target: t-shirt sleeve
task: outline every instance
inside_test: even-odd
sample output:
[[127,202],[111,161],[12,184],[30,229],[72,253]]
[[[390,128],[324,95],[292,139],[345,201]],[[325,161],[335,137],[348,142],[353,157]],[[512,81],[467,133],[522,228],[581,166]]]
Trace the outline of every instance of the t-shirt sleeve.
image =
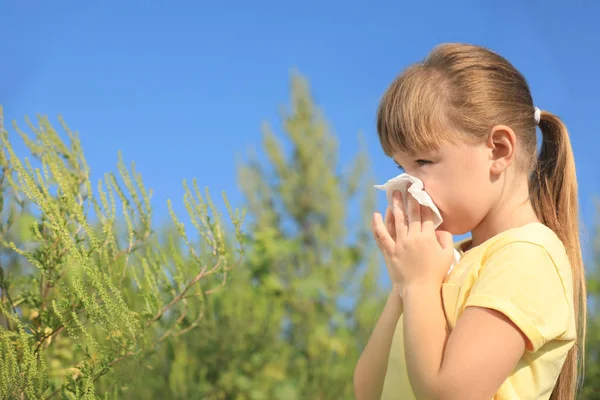
[[563,280],[553,260],[544,248],[536,244],[525,242],[514,242],[497,251],[484,263],[468,297],[465,307],[476,306],[493,309],[505,315],[523,332],[530,342],[526,347],[531,351],[536,351],[549,341],[558,338],[568,330],[569,304]]

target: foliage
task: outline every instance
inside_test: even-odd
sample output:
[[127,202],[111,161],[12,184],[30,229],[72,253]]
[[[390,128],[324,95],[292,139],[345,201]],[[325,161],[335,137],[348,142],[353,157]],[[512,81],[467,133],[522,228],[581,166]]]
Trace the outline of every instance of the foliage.
[[243,246],[242,219],[239,210],[233,211],[224,197],[234,228],[234,235],[226,235],[221,219],[207,191],[203,197],[194,181],[191,189],[184,181],[184,198],[191,223],[199,239],[195,242],[190,239],[191,235],[171,210],[174,230],[160,236],[152,228],[151,191],[147,190],[133,164],[129,170],[119,156],[118,174],[108,173],[98,181],[95,193],[78,135],[62,124],[71,142],[65,143],[46,117],[39,117],[37,126],[27,120],[33,138],[14,125],[32,157],[19,158],[4,126],[0,109],[0,268],[0,397],[38,399],[55,397],[92,399],[109,393],[100,378],[106,376],[113,382],[115,367],[129,359],[143,360],[158,349],[162,342],[191,331],[200,324],[210,293],[223,285],[229,270],[241,259]]
[[[169,341],[136,380],[124,367],[120,373],[133,377],[126,393],[127,398],[216,399],[354,399],[352,377],[358,356],[370,334],[382,305],[377,279],[380,264],[370,236],[368,219],[374,206],[374,191],[362,190],[372,186],[366,173],[368,161],[363,151],[344,169],[339,166],[335,136],[314,104],[306,80],[296,74],[291,78],[290,109],[282,111],[282,135],[277,135],[268,125],[263,130],[262,155],[252,153],[239,164],[239,185],[245,196],[248,215],[246,256],[228,284],[228,290],[214,295],[207,301],[206,316],[199,330],[181,339]],[[348,209],[353,202],[359,212],[350,216]]]
[[588,320],[586,340],[585,363],[585,374],[581,398],[587,400],[600,400],[600,297],[600,232],[596,231],[593,252],[594,257],[591,263],[587,264],[587,275],[586,279],[587,283],[588,299]]

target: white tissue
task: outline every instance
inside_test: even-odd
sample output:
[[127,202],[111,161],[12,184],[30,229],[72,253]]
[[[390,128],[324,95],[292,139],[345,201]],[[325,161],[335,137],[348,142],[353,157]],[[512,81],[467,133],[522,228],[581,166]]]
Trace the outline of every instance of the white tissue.
[[[389,207],[393,206],[393,193],[397,190],[401,192],[404,203],[404,208],[406,211],[408,198],[407,193],[409,193],[418,203],[431,209],[434,215],[433,214],[434,225],[436,229],[443,221],[439,210],[429,195],[424,189],[422,181],[417,178],[404,173],[389,180],[384,185],[374,185],[375,188],[385,191]],[[460,260],[460,253],[454,248],[454,260],[448,271],[448,274],[452,269]]]
[[422,182],[417,178],[404,173],[389,180],[384,185],[375,185],[375,188],[386,191],[386,195],[389,206],[392,207],[393,203],[393,192],[397,190],[401,192],[404,203],[404,207],[406,211],[408,198],[407,191],[416,199],[418,203],[431,209],[435,215],[433,216],[435,228],[439,227],[443,220],[438,209],[429,195],[429,194],[424,191]]

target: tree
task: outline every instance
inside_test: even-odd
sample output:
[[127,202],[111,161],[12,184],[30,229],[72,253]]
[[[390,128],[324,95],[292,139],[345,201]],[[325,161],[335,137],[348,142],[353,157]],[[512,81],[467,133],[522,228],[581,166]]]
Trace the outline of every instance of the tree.
[[[143,378],[132,392],[171,398],[236,399],[328,399],[353,398],[352,375],[360,351],[368,339],[382,300],[377,286],[378,258],[370,238],[369,217],[374,205],[374,191],[366,173],[368,161],[363,151],[345,171],[339,172],[336,139],[312,100],[306,79],[295,73],[291,80],[291,109],[283,112],[283,138],[278,137],[268,125],[263,129],[263,146],[267,160],[262,162],[253,154],[239,166],[239,184],[245,196],[248,215],[246,258],[230,281],[228,292],[211,296],[207,318],[195,337],[187,336],[187,344],[170,342],[164,356],[172,360],[151,365],[153,379]],[[354,201],[358,210],[354,218],[349,218],[348,207]],[[152,381],[153,389],[147,389],[141,384]]]
[[[254,243],[261,250],[253,265],[257,279],[280,288],[280,302],[284,309],[281,334],[285,345],[294,349],[283,371],[293,384],[297,398],[353,398],[352,373],[360,351],[366,341],[374,323],[375,310],[381,301],[376,280],[379,270],[376,256],[370,239],[369,218],[374,207],[374,191],[369,191],[373,186],[366,176],[368,161],[366,153],[361,152],[350,166],[341,172],[338,167],[337,142],[326,121],[314,104],[306,80],[294,73],[291,84],[291,109],[283,114],[283,127],[291,148],[287,158],[284,145],[267,125],[264,130],[263,145],[270,165],[264,166],[254,159],[240,170],[240,183],[248,201],[247,205],[251,218]],[[348,205],[356,202],[358,211],[355,219],[349,218]]]
[[[184,181],[184,198],[191,223],[196,229],[198,240],[191,240],[190,233],[171,210],[174,230],[160,236],[152,229],[151,191],[147,190],[133,164],[128,170],[119,156],[118,174],[107,173],[94,191],[79,137],[62,123],[71,143],[65,143],[46,117],[38,117],[38,126],[26,120],[34,135],[32,139],[15,125],[33,158],[21,158],[15,152],[4,126],[0,107],[0,216],[0,397],[5,398],[96,398],[109,389],[119,390],[114,370],[121,363],[142,360],[161,349],[159,345],[174,336],[180,336],[196,328],[202,319],[208,295],[223,285],[230,269],[238,263],[242,254],[244,236],[241,230],[243,215],[237,210],[233,211],[224,197],[234,228],[232,236],[225,232],[218,212],[207,191],[203,197],[195,181],[190,189]],[[104,381],[114,382],[108,388]]]
[[[378,255],[370,237],[369,218],[374,205],[374,191],[367,175],[367,157],[363,152],[342,172],[337,159],[336,139],[311,97],[307,81],[297,73],[291,77],[290,109],[282,112],[282,134],[278,135],[268,126],[264,126],[262,146],[265,157],[250,153],[247,160],[240,161],[238,182],[245,198],[247,213],[245,258],[229,281],[227,292],[217,293],[208,299],[205,317],[195,334],[167,342],[128,389],[127,398],[216,399],[332,399],[353,398],[352,376],[357,359],[369,336],[383,301],[377,283],[379,270]],[[351,218],[347,209],[354,203],[357,211]]]

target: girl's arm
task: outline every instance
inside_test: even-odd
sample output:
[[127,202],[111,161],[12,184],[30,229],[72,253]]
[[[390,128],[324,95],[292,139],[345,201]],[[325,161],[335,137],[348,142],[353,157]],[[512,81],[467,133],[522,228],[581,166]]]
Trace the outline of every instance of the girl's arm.
[[387,370],[388,359],[395,329],[403,309],[402,300],[398,288],[394,288],[388,297],[385,307],[368,342],[366,347],[360,357],[354,372],[354,387],[355,395],[357,400],[363,400],[380,399]]
[[402,295],[404,306],[404,338],[408,375],[413,389],[418,399],[462,399],[491,399],[514,368],[525,351],[527,340],[521,331],[503,314],[490,309],[477,307],[467,307],[458,322],[456,327],[448,337],[445,318],[442,306],[440,287],[430,286],[409,286],[404,289]]

